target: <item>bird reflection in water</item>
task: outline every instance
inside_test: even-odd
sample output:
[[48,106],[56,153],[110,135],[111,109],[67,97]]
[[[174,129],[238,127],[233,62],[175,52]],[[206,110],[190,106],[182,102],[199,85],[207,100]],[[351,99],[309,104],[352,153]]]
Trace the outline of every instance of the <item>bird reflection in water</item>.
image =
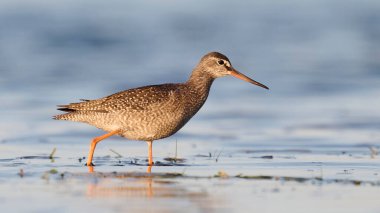
[[[159,173],[152,171],[152,167],[148,166],[146,172],[109,172],[105,173],[92,170],[92,173],[82,174],[88,178],[86,182],[87,183],[85,195],[90,198],[102,200],[111,198],[115,203],[122,202],[121,209],[130,212],[150,212],[150,210],[157,212],[178,212],[183,211],[183,203],[184,202],[190,204],[188,208],[203,212],[210,212],[210,209],[223,209],[226,205],[226,201],[222,198],[212,193],[200,183],[198,179],[185,176],[179,173]],[[148,206],[145,199],[150,199]],[[177,202],[179,199],[183,202]],[[165,205],[170,202],[170,205]]]
[[127,172],[119,173],[98,173],[94,170],[94,166],[89,166],[89,174],[95,177],[94,181],[90,182],[87,187],[87,196],[94,197],[103,197],[124,196],[128,197],[130,196],[137,197],[135,196],[146,197],[161,197],[165,196],[174,197],[178,196],[184,192],[184,189],[176,187],[171,187],[175,182],[173,181],[163,180],[160,177],[170,176],[172,174],[152,174],[152,166],[147,166],[147,172],[145,173],[134,172],[126,173]]
[[[154,195],[153,190],[153,177],[150,175],[152,166],[147,166],[147,172],[145,175],[142,173],[125,173],[117,174],[113,173],[105,174],[100,174],[105,178],[97,178],[96,181],[89,183],[87,189],[87,195],[91,197],[98,197],[98,196],[102,197],[123,196],[138,196],[151,197]],[[115,179],[120,179],[131,180],[125,183],[129,185],[121,185],[113,183]],[[97,175],[94,170],[94,166],[88,166],[89,173]]]
[[[90,165],[92,166],[88,166],[88,172],[90,173],[94,173],[94,166]],[[148,165],[147,168],[147,173],[151,173],[152,165]]]
[[96,183],[90,183],[87,187],[87,191],[86,195],[90,197],[151,197],[155,196],[154,191],[157,189],[153,187],[153,179],[154,178],[150,177],[140,178],[127,178],[129,179],[124,185],[114,184],[114,180],[108,179],[103,179]]

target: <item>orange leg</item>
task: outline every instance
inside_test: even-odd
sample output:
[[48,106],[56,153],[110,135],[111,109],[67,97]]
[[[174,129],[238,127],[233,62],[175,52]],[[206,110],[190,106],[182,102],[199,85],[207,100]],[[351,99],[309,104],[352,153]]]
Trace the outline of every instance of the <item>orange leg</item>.
[[97,144],[98,143],[104,139],[105,139],[111,136],[119,133],[121,131],[119,130],[115,130],[117,131],[113,131],[98,137],[94,138],[91,143],[90,146],[89,155],[88,153],[87,161],[86,165],[92,167],[90,166],[94,166],[93,165],[92,161],[94,152]]
[[147,141],[148,145],[148,165],[151,166],[153,165],[152,149],[152,145],[153,141]]

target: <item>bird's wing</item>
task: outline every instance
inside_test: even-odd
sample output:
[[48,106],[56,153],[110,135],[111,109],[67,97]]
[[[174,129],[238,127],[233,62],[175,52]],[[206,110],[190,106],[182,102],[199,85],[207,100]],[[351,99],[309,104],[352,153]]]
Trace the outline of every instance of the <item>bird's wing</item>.
[[175,98],[175,95],[178,94],[179,84],[163,84],[161,85],[154,85],[136,88],[127,90],[120,92],[114,94],[100,99],[94,100],[85,100],[81,102],[77,103],[71,103],[67,105],[59,105],[58,111],[59,110],[68,112],[81,111],[112,112],[117,111],[121,111],[127,109],[140,110],[144,110],[148,108],[152,105],[167,102],[171,99]]

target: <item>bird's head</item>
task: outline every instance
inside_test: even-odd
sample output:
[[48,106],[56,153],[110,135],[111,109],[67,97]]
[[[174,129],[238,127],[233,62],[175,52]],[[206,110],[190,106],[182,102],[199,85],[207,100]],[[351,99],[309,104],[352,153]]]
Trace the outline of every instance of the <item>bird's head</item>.
[[265,88],[265,89],[269,89],[268,87],[252,79],[237,71],[237,70],[232,67],[231,63],[228,58],[224,55],[220,53],[216,52],[211,52],[202,57],[202,58],[199,64],[199,65],[204,72],[206,72],[214,78],[217,78],[225,76],[230,75],[258,86]]

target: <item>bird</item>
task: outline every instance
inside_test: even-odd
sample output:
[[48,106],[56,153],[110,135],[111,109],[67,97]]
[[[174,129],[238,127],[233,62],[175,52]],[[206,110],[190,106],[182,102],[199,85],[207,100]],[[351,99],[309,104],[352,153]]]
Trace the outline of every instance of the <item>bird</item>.
[[232,76],[269,90],[267,86],[250,78],[236,70],[226,56],[218,52],[210,52],[203,56],[198,64],[196,65],[187,81],[182,83],[169,83],[165,84],[144,86],[123,91],[95,100],[80,99],[80,102],[57,106],[59,111],[63,111],[66,113],[53,116],[53,119],[60,120],[65,120],[86,123],[103,130],[108,133],[92,139],[86,163],[87,166],[94,166],[92,161],[96,145],[101,141],[111,136],[116,135],[132,140],[143,141],[147,142],[148,146],[148,164],[150,167],[154,164],[152,147],[154,141],[168,137],[174,134],[184,126],[200,109],[204,104],[209,94],[211,86],[215,79],[226,76]]

